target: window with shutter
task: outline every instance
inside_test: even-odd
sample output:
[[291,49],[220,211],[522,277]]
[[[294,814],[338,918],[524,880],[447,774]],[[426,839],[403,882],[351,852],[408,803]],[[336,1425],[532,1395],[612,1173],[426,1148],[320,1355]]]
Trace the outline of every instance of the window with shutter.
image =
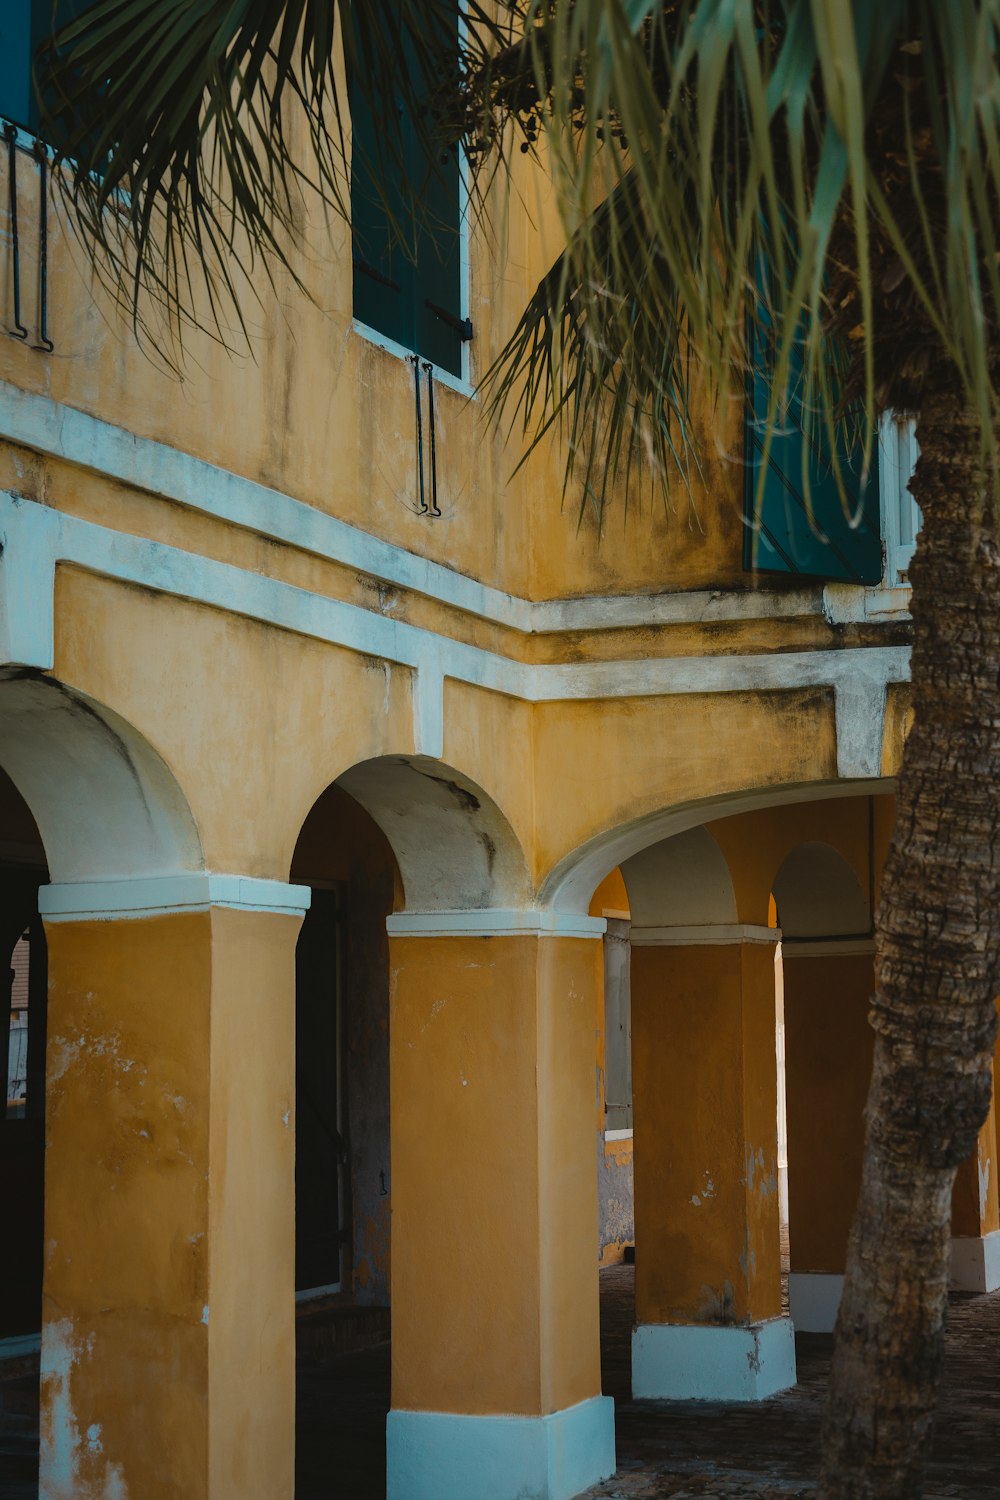
[[[875,447],[867,480],[862,474],[863,444],[851,444],[845,430],[839,457],[849,508],[861,516],[853,526],[842,503],[834,471],[828,436],[820,423],[813,423],[808,442],[803,428],[801,366],[790,375],[787,403],[774,432],[762,487],[760,483],[771,389],[768,355],[759,338],[753,356],[747,403],[746,436],[744,566],[751,569],[865,584],[879,584],[883,571],[880,525],[878,451]],[[802,460],[807,466],[812,517],[806,502]]]
[[0,0],[0,117],[37,137],[41,129],[41,117],[32,79],[32,66],[39,49],[53,34],[79,17],[87,7],[90,0],[33,0]]
[[[353,309],[356,320],[453,375],[463,375],[462,345],[472,334],[462,309],[461,182],[457,149],[429,152],[412,125],[406,105],[398,95],[373,111],[358,84],[358,72],[375,43],[357,34],[354,77],[348,81],[352,118],[352,164],[351,197],[354,275]],[[417,98],[423,93],[419,64],[401,26],[399,0],[385,4],[381,25],[406,66]],[[454,6],[454,35],[457,54],[459,13],[457,0]]]

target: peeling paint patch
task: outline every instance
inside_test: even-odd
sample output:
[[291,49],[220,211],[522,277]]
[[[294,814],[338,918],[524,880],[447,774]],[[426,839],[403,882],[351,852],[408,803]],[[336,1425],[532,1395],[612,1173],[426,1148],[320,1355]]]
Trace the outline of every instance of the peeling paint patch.
[[42,1401],[41,1458],[46,1480],[46,1500],[128,1500],[128,1492],[119,1465],[103,1461],[104,1442],[101,1423],[90,1423],[82,1439],[73,1403],[72,1384],[74,1372],[81,1362],[93,1357],[94,1335],[84,1340],[75,1339],[73,1325],[68,1318],[46,1324],[43,1335],[41,1363]]
[[978,1164],[978,1174],[980,1209],[980,1215],[985,1216],[988,1204],[991,1162],[988,1156],[985,1160],[981,1159]]
[[206,1303],[203,1308],[201,1320],[202,1324],[207,1326],[209,1322],[209,1307]]

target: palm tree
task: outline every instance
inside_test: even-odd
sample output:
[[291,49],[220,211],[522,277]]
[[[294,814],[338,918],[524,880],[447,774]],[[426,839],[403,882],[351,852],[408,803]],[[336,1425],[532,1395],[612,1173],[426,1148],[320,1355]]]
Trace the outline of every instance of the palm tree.
[[[695,384],[711,386],[720,400],[742,389],[751,342],[765,341],[772,364],[772,417],[796,367],[808,420],[831,432],[851,416],[872,460],[876,419],[887,410],[916,417],[921,457],[912,486],[925,518],[912,575],[914,725],[905,749],[897,822],[877,915],[876,1046],[864,1171],[836,1340],[820,1490],[828,1499],[918,1496],[930,1441],[947,1307],[951,1188],[988,1109],[999,965],[1000,832],[996,790],[1000,753],[1000,454],[996,389],[1000,359],[1000,0],[521,0],[507,7],[468,0],[462,72],[436,65],[435,129],[462,138],[480,174],[544,134],[566,233],[566,249],[537,290],[488,381],[497,410],[513,400],[532,442],[554,425],[564,433],[568,468],[598,507],[637,460],[664,487],[698,457],[688,411]],[[345,116],[334,58],[367,46],[372,108],[389,80],[400,91],[399,36],[431,58],[449,0],[396,0],[394,42],[377,23],[386,1],[332,0],[99,0],[58,41],[40,77],[66,158],[67,193],[96,259],[140,321],[151,297],[183,322],[199,277],[214,298],[246,296],[255,257],[287,263],[298,185],[308,181],[332,210],[347,215]],[[296,150],[292,115],[308,121],[308,150]]]

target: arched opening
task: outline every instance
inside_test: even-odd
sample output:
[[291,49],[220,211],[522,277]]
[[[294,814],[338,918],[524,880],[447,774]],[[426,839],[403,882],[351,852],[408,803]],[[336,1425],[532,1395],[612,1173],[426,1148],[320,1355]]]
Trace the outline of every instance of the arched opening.
[[5,971],[5,1013],[6,1105],[0,1128],[0,1199],[8,1208],[12,1232],[5,1233],[4,1274],[0,1281],[0,1343],[11,1355],[35,1352],[41,1325],[42,1240],[43,1234],[45,1054],[47,998],[47,956],[44,932],[38,910],[38,889],[48,879],[45,853],[32,813],[7,775],[0,770],[0,961]]
[[74,1220],[66,1195],[85,1200],[92,1190],[86,1181],[54,1180],[46,1161],[46,1037],[60,1018],[50,1005],[48,949],[42,915],[53,883],[91,893],[107,883],[128,883],[199,870],[203,861],[192,815],[172,773],[151,745],[118,715],[50,677],[18,668],[0,671],[0,964],[6,968],[5,1030],[6,1089],[4,1118],[0,1122],[0,1197],[5,1205],[4,1274],[0,1281],[0,1376],[3,1406],[18,1415],[20,1439],[15,1478],[37,1484],[39,1376],[43,1300],[45,1224],[55,1205],[65,1222]]
[[[692,1339],[717,1328],[749,1329],[770,1345],[760,1363],[780,1388],[794,1380],[795,1366],[788,1303],[786,1133],[791,1157],[807,1172],[813,1141],[844,1142],[861,1118],[865,1083],[855,1055],[863,1047],[871,965],[870,900],[892,824],[891,798],[811,795],[799,802],[782,789],[770,797],[662,813],[640,828],[635,825],[603,838],[603,849],[626,855],[597,888],[591,913],[618,905],[628,912],[628,976],[633,1093],[629,1159],[634,1193],[635,1310],[624,1304],[627,1267],[603,1273],[618,1284],[620,1338],[634,1325],[651,1347],[663,1343],[663,1358],[646,1359],[647,1395],[756,1399],[767,1393],[763,1382],[750,1390],[742,1374],[761,1351],[737,1349],[730,1363],[732,1381],[710,1391],[698,1385],[712,1360],[707,1353],[678,1377],[683,1355],[665,1346],[681,1327]],[[792,1098],[784,1130],[782,981],[791,968],[789,1044],[793,1071],[801,1054],[799,981],[813,952],[826,961],[812,969],[812,990],[827,992],[836,1012],[837,973],[854,987],[844,1001],[859,1025],[829,1052],[827,1082]],[[553,901],[576,903],[599,854],[588,845],[542,885]],[[606,1234],[607,1132],[598,1157],[602,1185],[601,1254],[611,1237]],[[610,1062],[606,976],[604,1032],[599,1041],[599,1070]],[[838,1181],[818,1174],[813,1193],[844,1197]],[[642,1350],[633,1342],[633,1379],[642,1390]],[[799,1207],[819,1219],[800,1185]],[[678,831],[658,840],[649,836],[671,826]],[[797,1117],[798,1104],[810,1114],[807,1127]],[[843,1070],[854,1069],[845,1095]]]
[[295,847],[289,879],[311,889],[311,903],[300,932],[296,955],[296,1269],[297,1324],[296,1487],[298,1494],[384,1494],[386,1466],[385,1422],[390,1402],[390,1298],[392,1175],[390,1148],[390,982],[387,919],[392,912],[443,913],[519,908],[529,888],[525,859],[507,819],[483,790],[454,768],[426,758],[388,757],[354,766],[323,790],[306,817]]

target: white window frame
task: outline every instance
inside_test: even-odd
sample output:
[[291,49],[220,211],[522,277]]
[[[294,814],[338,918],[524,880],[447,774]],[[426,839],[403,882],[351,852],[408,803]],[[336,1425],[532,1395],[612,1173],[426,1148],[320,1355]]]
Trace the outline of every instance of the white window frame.
[[880,424],[879,449],[882,532],[885,547],[884,588],[892,589],[907,586],[907,575],[914,554],[921,518],[919,508],[908,487],[919,453],[913,419],[898,420],[892,413],[887,413]]

